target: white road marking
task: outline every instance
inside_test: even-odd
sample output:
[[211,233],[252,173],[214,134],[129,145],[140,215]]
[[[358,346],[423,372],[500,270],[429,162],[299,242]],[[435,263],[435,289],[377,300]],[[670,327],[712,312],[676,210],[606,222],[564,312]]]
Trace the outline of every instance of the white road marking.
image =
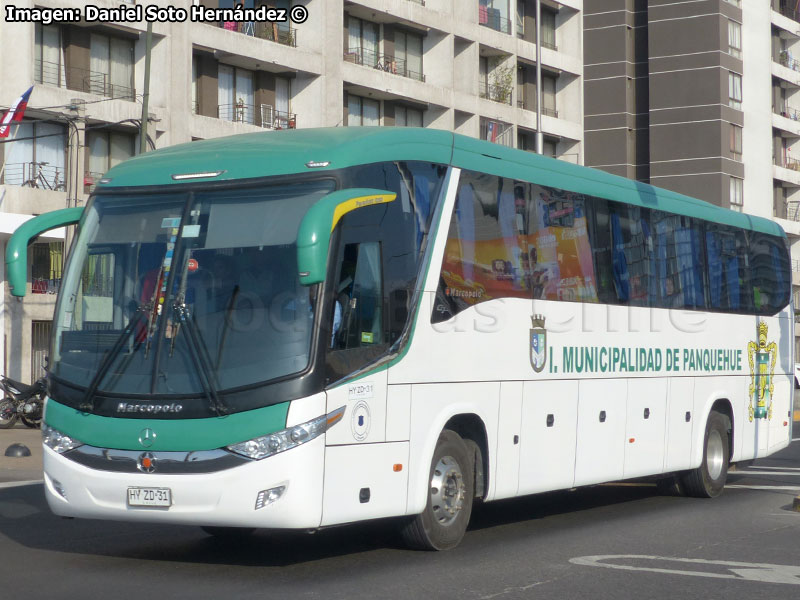
[[38,484],[42,484],[44,480],[31,480],[27,481],[4,482],[0,482],[0,489],[5,488],[19,487],[22,486]]
[[726,484],[725,488],[747,489],[760,490],[779,490],[796,491],[800,491],[800,486],[779,486],[757,485],[748,485],[730,484]]
[[[637,555],[598,555],[581,557],[569,559],[572,564],[633,571],[642,571],[687,576],[731,579],[775,583],[800,585],[800,567],[796,566],[696,559]],[[605,561],[621,560],[629,560],[687,563],[703,565],[724,566],[729,573],[694,571],[656,567],[640,567],[622,564],[611,564]]]
[[[800,472],[800,467],[785,467],[763,466],[752,466],[747,468],[760,469],[776,470],[791,471],[795,471]],[[747,472],[749,471],[732,471],[732,473]]]
[[785,470],[787,471],[731,471],[728,475],[764,475],[775,476],[779,475],[788,476],[800,476],[800,472],[796,471],[791,471]]

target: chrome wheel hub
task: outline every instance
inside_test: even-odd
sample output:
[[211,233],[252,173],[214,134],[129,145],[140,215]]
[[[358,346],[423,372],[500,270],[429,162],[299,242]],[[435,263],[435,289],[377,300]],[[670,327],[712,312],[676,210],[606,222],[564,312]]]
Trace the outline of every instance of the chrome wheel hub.
[[719,432],[716,429],[709,432],[706,451],[706,462],[709,476],[714,480],[719,478],[723,470],[724,458],[723,454],[724,448],[723,442]]
[[466,486],[459,466],[456,460],[449,456],[444,456],[437,462],[432,475],[430,492],[431,496],[431,506],[434,518],[440,525],[448,526],[455,520],[462,509],[464,504]]

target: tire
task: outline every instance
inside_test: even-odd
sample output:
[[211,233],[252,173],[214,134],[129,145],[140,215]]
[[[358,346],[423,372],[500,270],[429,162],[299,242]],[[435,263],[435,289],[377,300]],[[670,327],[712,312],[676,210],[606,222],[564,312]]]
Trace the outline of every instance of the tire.
[[39,429],[41,426],[41,421],[42,421],[41,417],[35,418],[31,418],[21,414],[20,418],[23,424],[30,428]]
[[440,436],[431,462],[427,502],[424,511],[405,523],[401,531],[403,539],[410,548],[424,550],[448,550],[458,545],[463,537],[470,519],[474,494],[474,456],[470,455],[467,446],[459,435],[449,430],[444,430]]
[[201,529],[208,534],[219,539],[234,540],[243,538],[252,535],[256,528],[238,527],[206,526],[201,526]]
[[16,406],[13,400],[3,399],[0,403],[0,429],[8,429],[14,426],[18,417],[16,410]]
[[729,418],[718,412],[711,412],[707,421],[704,439],[704,446],[703,459],[699,468],[686,472],[681,479],[687,495],[702,498],[709,498],[718,496],[722,491],[726,482],[730,453],[730,440],[728,431],[730,426]]

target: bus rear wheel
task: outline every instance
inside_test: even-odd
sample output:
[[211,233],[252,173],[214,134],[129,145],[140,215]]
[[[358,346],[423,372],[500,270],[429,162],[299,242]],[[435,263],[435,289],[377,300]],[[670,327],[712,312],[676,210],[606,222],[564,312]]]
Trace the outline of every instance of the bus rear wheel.
[[706,426],[703,459],[699,468],[686,472],[682,478],[685,491],[689,496],[709,498],[718,496],[722,491],[726,482],[730,453],[729,422],[728,417],[715,411],[710,413]]
[[457,546],[463,537],[470,519],[474,494],[474,460],[462,438],[453,431],[444,430],[439,437],[430,468],[429,487],[427,501],[424,511],[405,524],[402,530],[402,535],[407,545],[413,549],[432,550],[446,550]]

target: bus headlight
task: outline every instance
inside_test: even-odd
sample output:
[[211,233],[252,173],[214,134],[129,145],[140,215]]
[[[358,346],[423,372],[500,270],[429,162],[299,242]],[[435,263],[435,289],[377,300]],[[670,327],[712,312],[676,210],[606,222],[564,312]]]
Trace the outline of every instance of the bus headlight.
[[42,427],[42,433],[43,443],[56,452],[61,454],[84,444],[82,442],[66,435],[59,431],[53,428],[43,424]]
[[345,407],[343,406],[332,412],[295,426],[233,445],[227,446],[227,450],[255,460],[259,460],[290,449],[312,440],[321,435],[341,419],[345,411]]

